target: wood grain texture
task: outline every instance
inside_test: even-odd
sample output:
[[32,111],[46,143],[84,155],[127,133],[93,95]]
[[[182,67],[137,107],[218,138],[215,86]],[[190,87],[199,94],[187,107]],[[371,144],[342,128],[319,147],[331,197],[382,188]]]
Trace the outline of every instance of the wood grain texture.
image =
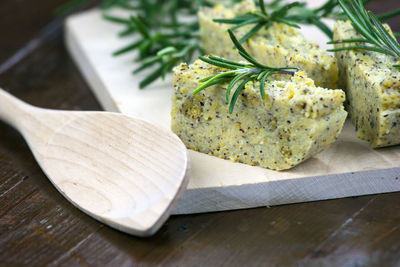
[[[194,151],[190,151],[191,165],[192,170],[188,188],[173,214],[184,214],[285,204],[388,192],[400,191],[400,183],[397,179],[400,175],[400,146],[373,150],[367,142],[358,139],[353,126],[348,122],[338,139],[330,148],[288,171],[278,172],[224,160]],[[120,26],[103,20],[99,11],[95,9],[66,19],[65,33],[66,46],[94,92],[105,109],[143,118],[166,128],[170,128],[170,116],[172,88],[169,76],[165,82],[159,81],[144,90],[139,89],[139,81],[143,76],[131,74],[129,70],[135,67],[129,54],[116,58],[111,56],[111,53],[133,41],[129,38],[117,38],[115,34]],[[304,35],[326,47],[327,36],[312,27],[303,27]],[[328,21],[331,26],[334,22]]]
[[178,137],[170,131],[155,126],[147,122],[116,113],[98,112],[60,111],[37,108],[26,104],[0,89],[0,118],[19,130],[25,138],[43,171],[58,190],[77,207],[93,217],[119,230],[139,236],[148,236],[154,234],[167,219],[186,188],[188,181],[187,169],[188,165],[188,153],[184,145]]
[[[400,193],[393,193],[254,209],[171,217],[155,236],[146,239],[133,237],[107,227],[83,213],[62,197],[41,171],[21,136],[9,126],[0,123],[0,265],[11,266],[139,266],[152,265],[179,266],[237,266],[241,265],[254,266],[266,265],[273,266],[398,266],[400,262]],[[62,32],[58,30],[53,39],[48,39],[11,68],[0,74],[0,85],[11,90],[13,94],[28,102],[42,107],[75,110],[99,110],[100,106],[63,47]],[[50,22],[52,9],[63,1],[36,1],[22,0],[18,1],[6,0],[0,2],[0,25],[1,31],[0,54],[4,59],[13,55],[4,49],[4,38],[11,47],[17,48],[23,45],[22,39],[39,30],[42,25],[33,22],[28,32],[26,24],[42,18],[45,24]],[[374,0],[370,5],[383,11],[398,8],[398,0]],[[7,16],[6,7],[18,5],[21,13],[33,15],[25,17]],[[400,32],[400,20],[396,19],[392,24]],[[10,22],[13,27],[5,27],[5,21]]]

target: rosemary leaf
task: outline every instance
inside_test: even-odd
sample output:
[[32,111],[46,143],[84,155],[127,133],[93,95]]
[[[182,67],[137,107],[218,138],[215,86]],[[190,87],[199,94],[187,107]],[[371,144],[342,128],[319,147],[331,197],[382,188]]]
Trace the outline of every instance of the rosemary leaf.
[[102,14],[103,18],[104,19],[111,22],[122,24],[128,24],[130,23],[130,19],[128,18],[123,18],[110,15],[106,14]]
[[237,101],[238,97],[243,89],[244,89],[246,84],[253,78],[249,77],[248,77],[237,87],[233,95],[229,105],[229,113],[232,114],[235,104]]
[[332,52],[341,51],[357,49],[366,50],[381,53],[391,56],[393,54],[384,49],[376,47],[370,46],[365,46],[359,45],[361,46],[349,46],[345,47],[337,48],[328,49],[327,51]]
[[[241,43],[242,43],[246,41],[256,34],[263,26],[268,27],[272,24],[270,23],[265,24],[261,22],[257,24],[248,32],[238,41]],[[233,29],[236,27],[231,28]]]
[[151,83],[154,82],[157,78],[161,77],[161,73],[163,70],[164,66],[162,65],[161,65],[156,69],[144,79],[139,83],[139,88],[142,89],[144,88]]
[[113,56],[117,56],[125,53],[135,49],[139,47],[142,43],[142,40],[138,41],[125,47],[118,50],[113,53]]
[[209,59],[218,60],[221,62],[236,66],[241,67],[245,67],[248,65],[241,63],[235,62],[231,60],[224,59],[219,57],[211,56],[209,56]]
[[202,56],[200,56],[199,59],[201,59],[203,61],[213,65],[228,69],[230,69],[234,70],[238,68],[239,67],[235,64],[232,64],[221,62],[217,60],[212,59]]
[[266,70],[268,71],[264,71],[262,77],[260,81],[260,93],[262,97],[262,99],[265,99],[265,84],[266,80],[272,73],[272,71],[270,70]]
[[207,82],[197,88],[193,93],[194,94],[195,94],[206,88],[210,86],[209,84],[214,82],[214,81],[219,79],[222,78],[228,78],[224,76],[234,75],[237,72],[233,71],[228,71],[230,72],[222,72],[214,76],[209,79],[207,79]]
[[240,74],[233,78],[229,84],[227,88],[226,95],[226,102],[229,103],[229,101],[230,93],[232,89],[236,84],[236,83],[250,74],[246,73],[243,73],[241,74]]
[[[250,64],[245,64],[213,56],[208,57],[200,56],[199,59],[209,64],[226,69],[232,69],[229,71],[224,71],[205,78],[199,81],[202,84],[195,89],[192,94],[194,95],[198,93],[202,90],[216,84],[223,84],[229,82],[226,91],[226,101],[229,106],[229,113],[233,112],[235,104],[236,103],[241,91],[244,90],[246,84],[251,81],[256,81],[261,79],[260,84],[260,94],[263,100],[265,97],[265,83],[267,78],[272,74],[277,73],[289,75],[293,75],[297,68],[293,67],[287,67],[275,68],[264,65],[256,61],[244,48],[237,39],[231,30],[227,31],[235,47],[239,53]],[[231,91],[240,81],[240,83],[236,88],[231,99],[230,98]]]
[[337,40],[333,40],[326,43],[328,44],[332,44],[349,43],[362,43],[360,42],[367,43],[373,43],[368,40],[364,38],[350,38],[352,39]]

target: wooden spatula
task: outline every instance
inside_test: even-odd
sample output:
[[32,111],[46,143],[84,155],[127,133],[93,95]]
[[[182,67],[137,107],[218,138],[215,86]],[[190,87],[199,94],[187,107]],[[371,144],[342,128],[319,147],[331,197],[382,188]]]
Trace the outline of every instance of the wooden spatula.
[[118,113],[98,112],[56,111],[39,108],[26,104],[0,89],[0,118],[20,131],[29,145],[37,161],[54,186],[71,202],[78,208],[102,222],[122,231],[139,236],[147,236],[156,232],[166,220],[178,199],[186,188],[187,182],[188,153],[184,145],[177,136],[170,131],[153,125],[140,119],[135,119]]

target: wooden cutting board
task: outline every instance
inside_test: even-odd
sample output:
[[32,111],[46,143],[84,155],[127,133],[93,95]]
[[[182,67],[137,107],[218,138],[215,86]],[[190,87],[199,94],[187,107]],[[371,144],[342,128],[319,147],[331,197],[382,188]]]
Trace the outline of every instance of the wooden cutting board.
[[[190,150],[190,181],[187,189],[173,214],[185,214],[246,208],[338,198],[388,192],[400,191],[400,146],[374,150],[370,148],[368,143],[356,138],[353,126],[348,121],[338,140],[327,150],[313,157],[302,164],[288,171],[279,172],[232,162]],[[68,18],[65,27],[65,40],[67,48],[98,99],[105,110],[119,112],[144,119],[166,128],[170,128],[170,113],[172,89],[170,76],[164,81],[159,81],[144,90],[138,90],[138,83],[142,76],[132,76],[131,71],[134,67],[132,54],[113,59],[110,53],[132,42],[132,38],[118,38],[115,34],[121,30],[120,26],[103,20],[99,11],[95,9]],[[302,27],[307,39],[318,41],[325,48],[326,37],[313,27]]]

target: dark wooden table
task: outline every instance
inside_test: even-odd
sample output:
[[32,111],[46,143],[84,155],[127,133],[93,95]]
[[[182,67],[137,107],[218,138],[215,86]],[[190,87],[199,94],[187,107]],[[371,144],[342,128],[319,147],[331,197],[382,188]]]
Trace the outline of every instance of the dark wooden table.
[[[142,264],[183,265],[209,265],[328,266],[400,266],[400,193],[385,194],[256,209],[172,217],[155,236],[148,238],[135,238],[112,229],[90,218],[75,208],[58,193],[39,168],[23,139],[17,132],[7,125],[0,123],[0,265],[27,265],[31,266],[54,265],[70,266],[74,265],[123,266]],[[16,96],[37,106],[56,109],[97,110],[101,108],[63,46],[62,19],[56,19],[51,11],[66,0],[1,0],[0,5],[0,86],[10,91]],[[397,0],[375,0],[369,6],[376,11],[390,10],[399,5]],[[400,19],[390,21],[394,29],[400,32]]]

